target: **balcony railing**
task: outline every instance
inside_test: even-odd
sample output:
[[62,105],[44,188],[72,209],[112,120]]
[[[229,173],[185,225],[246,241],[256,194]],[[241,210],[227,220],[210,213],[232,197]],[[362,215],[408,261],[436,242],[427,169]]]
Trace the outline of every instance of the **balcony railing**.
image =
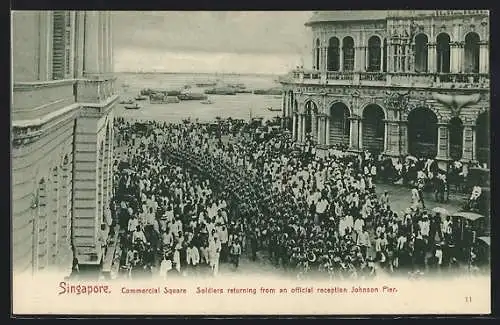
[[402,72],[393,73],[383,72],[336,72],[330,71],[324,72],[296,71],[279,80],[283,83],[293,83],[317,85],[322,84],[335,84],[377,86],[419,87],[424,88],[430,87],[435,88],[454,88],[465,89],[469,88],[488,89],[490,80],[489,74],[483,73],[424,73]]
[[326,75],[327,80],[347,80],[352,81],[354,78],[354,73],[352,72],[327,72]]

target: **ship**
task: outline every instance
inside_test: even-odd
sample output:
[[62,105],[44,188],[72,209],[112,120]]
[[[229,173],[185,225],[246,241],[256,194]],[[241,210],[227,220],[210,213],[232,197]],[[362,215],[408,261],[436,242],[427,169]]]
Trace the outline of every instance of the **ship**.
[[207,89],[203,92],[206,94],[227,95],[236,95],[236,93],[237,93],[235,89],[231,87],[214,87],[216,88]]
[[124,106],[126,110],[127,109],[139,109],[143,107],[137,103],[133,103],[135,104],[128,104]]
[[267,110],[269,111],[278,112],[276,111],[280,111],[282,110],[278,108],[268,107],[267,106]]
[[282,89],[280,88],[270,88],[268,89],[257,89],[253,91],[253,94],[258,95],[281,95],[282,93]]
[[148,98],[148,96],[143,95],[139,95],[135,97],[135,100],[147,100]]
[[194,93],[182,93],[178,95],[177,98],[182,101],[189,100],[204,100],[208,99],[208,96],[204,95],[206,94]]
[[196,86],[201,88],[206,87],[213,87],[217,85],[217,82],[213,81],[201,81],[203,82],[198,82],[195,84]]
[[181,101],[176,97],[178,96],[169,96],[164,93],[165,92],[162,92],[158,93],[154,93],[149,96],[150,102],[152,104],[165,104],[174,103],[178,103]]

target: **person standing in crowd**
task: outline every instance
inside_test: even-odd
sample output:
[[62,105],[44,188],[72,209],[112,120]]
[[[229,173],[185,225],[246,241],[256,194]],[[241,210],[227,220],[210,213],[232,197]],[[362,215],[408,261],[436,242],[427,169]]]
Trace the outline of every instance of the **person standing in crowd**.
[[[219,130],[215,133],[208,124],[187,121],[182,123],[147,122],[152,130],[141,133],[131,131],[133,124],[117,118],[117,132],[122,134],[123,145],[130,145],[132,140],[138,145],[127,152],[129,163],[128,168],[117,167],[119,181],[115,185],[115,193],[126,201],[122,208],[130,218],[125,224],[127,230],[122,238],[125,264],[130,264],[131,269],[144,268],[158,262],[160,274],[183,273],[187,270],[207,265],[213,275],[218,274],[219,262],[225,264],[227,253],[236,269],[248,238],[251,258],[255,260],[259,249],[267,249],[275,266],[294,276],[300,272],[304,278],[317,273],[333,278],[370,276],[382,272],[396,272],[400,269],[425,269],[427,256],[435,255],[432,240],[440,239],[445,246],[454,245],[456,237],[452,222],[434,219],[436,224],[428,221],[420,187],[412,190],[412,207],[399,217],[391,208],[387,192],[379,198],[372,180],[376,178],[378,164],[376,156],[367,155],[364,160],[357,156],[331,148],[326,158],[310,150],[304,154],[287,133],[280,133],[257,140],[240,136],[249,126],[232,122],[227,128],[224,120],[218,120]],[[400,175],[415,186],[419,169],[415,162],[405,162]],[[442,249],[442,263],[448,265],[456,255],[453,250]],[[372,241],[377,253],[376,260],[370,262]],[[161,141],[153,135],[157,129],[163,134]],[[224,139],[229,134],[233,134],[231,144]],[[171,270],[168,269],[165,259],[171,260]],[[437,238],[438,229],[442,230],[443,238]],[[239,252],[236,262],[232,252]],[[157,256],[157,262],[151,260],[151,256]],[[375,270],[379,263],[382,269]]]
[[232,264],[234,265],[234,269],[237,269],[239,265],[239,261],[240,257],[242,251],[241,246],[238,241],[234,241],[231,246],[231,249],[230,249]]

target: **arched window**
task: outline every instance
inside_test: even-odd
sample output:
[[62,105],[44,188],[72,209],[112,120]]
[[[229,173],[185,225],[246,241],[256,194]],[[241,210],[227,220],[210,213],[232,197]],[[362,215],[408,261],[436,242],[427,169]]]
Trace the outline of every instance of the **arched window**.
[[319,70],[320,64],[320,40],[318,39],[316,40],[315,53],[315,64],[314,68],[317,70]]
[[363,111],[362,130],[362,138],[363,148],[372,152],[381,153],[384,149],[385,124],[384,121],[385,115],[383,109],[379,106],[375,104],[371,104],[366,107]]
[[350,37],[348,36],[343,39],[343,71],[353,71],[354,69],[354,61],[355,57],[354,46],[354,40]]
[[368,42],[368,67],[367,71],[370,72],[379,72],[381,69],[381,43],[380,38],[376,36],[371,36]]
[[480,39],[478,33],[471,32],[466,35],[465,40],[464,48],[465,62],[465,72],[470,73],[479,73],[479,45]]
[[350,119],[349,121],[350,112],[348,108],[345,104],[341,103],[335,103],[330,109],[330,130],[328,130],[329,134],[330,142],[333,145],[349,145],[350,133]]
[[427,72],[428,68],[428,39],[426,35],[424,34],[418,34],[415,38],[415,71],[418,72]]
[[437,36],[437,72],[442,73],[450,73],[450,39],[449,35],[445,33],[442,33]]
[[339,71],[340,65],[340,43],[338,38],[337,37],[334,37],[330,38],[329,43],[327,55],[328,59],[327,70],[330,71]]

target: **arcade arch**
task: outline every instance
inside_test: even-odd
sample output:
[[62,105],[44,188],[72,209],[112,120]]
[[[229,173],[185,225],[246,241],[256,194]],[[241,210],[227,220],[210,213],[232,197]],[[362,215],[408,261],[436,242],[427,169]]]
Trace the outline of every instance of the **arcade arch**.
[[433,158],[437,155],[438,139],[438,134],[437,117],[435,113],[428,108],[422,107],[418,107],[411,111],[408,116],[408,148],[410,154],[418,158],[422,157]]

